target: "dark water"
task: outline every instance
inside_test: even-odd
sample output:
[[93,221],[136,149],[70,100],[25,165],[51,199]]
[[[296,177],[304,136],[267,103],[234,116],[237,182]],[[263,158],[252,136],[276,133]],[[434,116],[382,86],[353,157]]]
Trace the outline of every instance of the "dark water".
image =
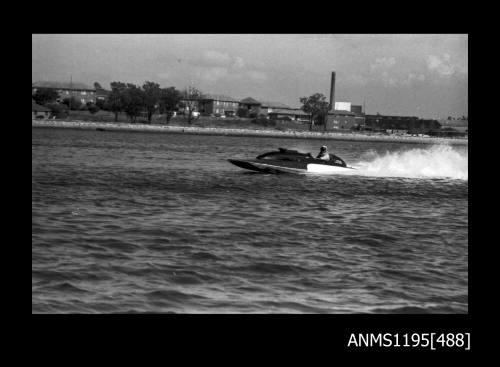
[[[32,133],[32,312],[144,312],[217,313],[250,312],[303,313],[390,313],[397,312],[468,313],[468,205],[467,148],[433,147],[401,144],[260,138],[66,130],[33,128]],[[282,146],[316,153],[323,143],[349,163],[366,167],[363,176],[271,175],[247,172],[228,163],[227,157],[250,157]]]

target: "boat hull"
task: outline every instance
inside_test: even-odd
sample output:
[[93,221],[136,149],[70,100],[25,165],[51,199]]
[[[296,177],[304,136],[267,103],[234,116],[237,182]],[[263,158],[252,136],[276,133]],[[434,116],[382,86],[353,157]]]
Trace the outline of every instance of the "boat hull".
[[292,173],[296,174],[319,173],[346,173],[355,169],[351,167],[345,167],[327,164],[317,164],[305,162],[283,161],[274,161],[270,160],[265,162],[261,160],[242,160],[228,159],[229,162],[241,168],[242,168],[258,172],[269,173]]

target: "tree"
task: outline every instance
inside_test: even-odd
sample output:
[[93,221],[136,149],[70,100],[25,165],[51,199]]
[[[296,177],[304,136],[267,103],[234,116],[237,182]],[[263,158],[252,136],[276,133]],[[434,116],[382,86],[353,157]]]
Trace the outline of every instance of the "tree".
[[67,117],[67,106],[63,104],[55,103],[48,103],[47,102],[46,107],[51,109],[51,115],[57,118],[62,118]]
[[236,114],[239,117],[245,118],[248,117],[248,109],[244,107],[238,107]]
[[161,89],[160,94],[159,104],[161,113],[166,113],[166,123],[168,124],[173,114],[173,112],[177,107],[182,97],[180,91],[176,90],[175,87],[165,88]]
[[145,95],[143,90],[139,87],[133,84],[127,83],[126,88],[123,92],[123,99],[122,97],[123,105],[123,110],[131,120],[131,121],[135,123],[137,118],[144,108],[144,103]]
[[152,116],[156,111],[159,106],[161,91],[159,84],[152,82],[146,81],[142,87],[144,94],[143,93],[144,102],[144,106],[146,110],[147,114],[148,122],[151,123]]
[[182,97],[184,104],[185,107],[188,111],[188,123],[192,123],[191,122],[193,118],[193,113],[196,109],[198,105],[198,101],[203,97],[203,93],[194,87],[190,86],[182,92]]
[[94,83],[94,89],[98,90],[99,89],[103,89],[100,84],[101,83],[95,82]]
[[97,105],[91,102],[87,102],[87,108],[90,113],[93,114],[97,113],[100,109]]
[[47,88],[38,88],[34,94],[32,94],[32,98],[34,99],[37,104],[44,105],[54,102],[59,98],[59,95],[57,91],[53,89]]
[[327,125],[328,107],[327,107],[324,109],[320,110],[316,116],[314,121],[315,121],[317,125],[322,125],[324,130],[326,130]]
[[108,97],[106,104],[106,109],[114,113],[115,115],[115,122],[119,121],[118,120],[118,114],[124,110],[124,95],[127,88],[127,84],[120,82],[110,82],[111,91]]
[[106,110],[108,106],[107,105],[106,101],[102,99],[97,99],[95,103],[95,104],[98,108],[102,110]]
[[66,105],[71,110],[79,110],[82,106],[82,102],[78,99],[73,96],[69,97],[71,98],[65,98],[62,102],[62,104]]
[[325,119],[329,109],[329,103],[324,95],[320,93],[316,93],[308,97],[303,97],[299,99],[302,104],[301,109],[306,113],[310,114],[310,129],[311,131],[315,120],[325,123],[325,129],[326,127]]

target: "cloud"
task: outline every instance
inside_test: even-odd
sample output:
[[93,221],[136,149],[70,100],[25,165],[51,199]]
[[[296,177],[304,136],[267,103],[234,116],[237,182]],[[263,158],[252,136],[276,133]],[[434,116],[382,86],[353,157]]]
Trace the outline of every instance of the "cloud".
[[169,79],[172,75],[172,73],[168,71],[163,71],[165,72],[161,72],[157,74],[157,77],[161,79]]
[[401,85],[406,86],[411,84],[415,82],[424,82],[426,79],[425,75],[422,73],[418,73],[410,72],[407,76],[406,78],[401,78],[400,83]]
[[196,73],[198,78],[211,83],[216,83],[219,79],[226,78],[230,73],[228,69],[224,67],[200,67],[202,68],[198,68]]
[[199,56],[193,59],[189,62],[195,70],[196,77],[208,83],[216,83],[222,80],[233,80],[245,78],[260,80],[265,80],[265,74],[254,70],[247,70],[247,65],[243,58],[239,56],[230,55],[229,53],[220,52],[215,50],[206,50]]
[[244,62],[243,58],[239,57],[235,57],[233,61],[233,65],[232,66],[237,69],[240,69],[244,67],[245,66],[245,62]]
[[[343,34],[339,35],[289,34],[220,34],[96,35],[36,35],[32,36],[32,79],[66,80],[70,74],[89,85],[98,80],[103,86],[117,80],[141,83],[145,80],[158,81],[165,86],[175,85],[181,87],[192,83],[204,91],[230,95],[239,93],[243,96],[253,93],[256,98],[276,99],[285,103],[296,103],[298,97],[310,92],[329,92],[330,71],[337,70],[338,95],[346,95],[354,101],[362,99],[369,91],[380,100],[380,112],[394,108],[393,96],[403,96],[408,92],[411,98],[401,103],[401,112],[414,110],[412,87],[417,86],[428,111],[436,111],[457,108],[457,114],[464,114],[467,107],[467,82],[468,35],[464,34],[445,35],[435,34],[398,35],[392,34]],[[455,99],[443,100],[452,94]]]
[[393,68],[392,67],[396,64],[396,58],[394,57],[383,57],[381,58],[376,58],[375,61],[370,66],[371,71],[376,71]]
[[347,84],[349,84],[357,86],[364,86],[368,83],[370,79],[365,75],[353,73],[354,74],[348,74],[343,76],[339,76],[338,81],[339,82],[344,82]]
[[440,57],[432,54],[427,56],[426,61],[428,70],[432,73],[438,74],[443,77],[447,77],[451,76],[455,74],[465,74],[469,71],[467,65],[462,64],[457,61],[452,59],[450,55],[445,53]]
[[231,56],[227,54],[212,50],[208,50],[203,53],[202,57],[202,61],[205,65],[218,66],[228,66],[231,62]]
[[213,50],[206,50],[202,55],[201,59],[198,63],[203,66],[221,67],[230,68],[240,69],[244,67],[245,63],[242,57],[236,56],[232,56],[228,53],[224,53]]
[[256,81],[266,81],[267,79],[267,74],[261,71],[255,70],[251,70],[247,72],[246,75],[249,79]]
[[200,57],[191,60],[190,63],[195,70],[196,77],[204,82],[214,84],[223,81],[234,81],[261,82],[268,80],[267,74],[263,71],[249,65],[245,61],[242,57],[229,54],[213,50],[207,50],[202,53]]
[[230,67],[210,66],[199,66],[195,68],[194,76],[196,80],[202,81],[202,83],[212,85],[223,82],[228,82],[232,83],[236,82],[241,83],[262,83],[268,80],[268,75],[264,72],[259,70]]
[[381,57],[375,59],[375,61],[370,64],[370,70],[367,79],[373,81],[380,81],[384,85],[390,87],[394,87],[400,84],[400,78],[395,75],[396,57]]

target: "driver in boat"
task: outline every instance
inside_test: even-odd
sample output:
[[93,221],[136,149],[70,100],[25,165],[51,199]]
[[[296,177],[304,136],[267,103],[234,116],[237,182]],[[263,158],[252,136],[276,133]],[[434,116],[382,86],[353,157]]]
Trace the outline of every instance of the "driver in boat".
[[316,158],[328,161],[330,160],[330,156],[327,150],[327,146],[322,146],[318,155]]

